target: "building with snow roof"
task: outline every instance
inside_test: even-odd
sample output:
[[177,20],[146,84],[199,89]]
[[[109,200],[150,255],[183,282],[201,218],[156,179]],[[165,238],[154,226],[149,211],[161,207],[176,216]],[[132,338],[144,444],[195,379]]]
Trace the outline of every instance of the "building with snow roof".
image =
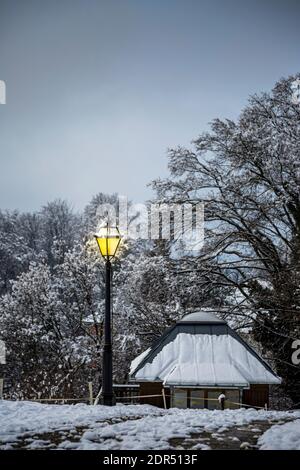
[[164,405],[185,408],[220,408],[217,398],[222,391],[226,396],[226,406],[232,408],[239,407],[241,403],[253,406],[264,406],[269,403],[269,384],[280,384],[281,380],[264,360],[223,320],[217,317],[215,313],[207,311],[199,311],[187,315],[169,329],[147,350],[132,361],[130,373],[130,381],[140,384],[141,402],[160,406]]

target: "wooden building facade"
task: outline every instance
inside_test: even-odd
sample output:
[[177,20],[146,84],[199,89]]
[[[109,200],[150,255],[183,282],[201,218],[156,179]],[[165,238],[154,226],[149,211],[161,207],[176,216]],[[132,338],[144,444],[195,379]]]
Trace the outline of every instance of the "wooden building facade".
[[222,393],[226,395],[225,408],[238,408],[244,405],[259,407],[269,406],[269,384],[280,384],[281,380],[270,367],[237,333],[233,331],[225,321],[220,319],[212,312],[202,311],[190,314],[186,316],[163,334],[161,338],[150,348],[135,359],[132,363],[130,374],[130,382],[139,384],[140,402],[162,407],[219,409],[218,396]]

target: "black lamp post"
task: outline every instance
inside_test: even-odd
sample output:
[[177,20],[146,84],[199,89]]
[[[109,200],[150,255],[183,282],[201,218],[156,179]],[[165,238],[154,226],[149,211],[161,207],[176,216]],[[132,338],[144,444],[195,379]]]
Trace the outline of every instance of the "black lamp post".
[[111,285],[112,271],[111,260],[116,255],[121,239],[119,231],[117,227],[111,227],[107,224],[101,228],[95,236],[101,254],[105,261],[106,280],[105,299],[104,340],[103,361],[102,382],[102,402],[104,405],[111,406],[115,405],[115,400],[113,392],[112,371],[112,352],[111,329]]

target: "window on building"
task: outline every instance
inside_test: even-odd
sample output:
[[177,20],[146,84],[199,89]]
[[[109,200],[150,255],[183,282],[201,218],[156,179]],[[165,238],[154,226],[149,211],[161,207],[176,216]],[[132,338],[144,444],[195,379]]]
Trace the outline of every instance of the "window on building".
[[172,406],[174,407],[181,408],[187,408],[187,390],[183,389],[175,388],[173,391],[173,402]]
[[190,393],[190,408],[204,408],[205,406],[204,394],[204,390],[191,390]]

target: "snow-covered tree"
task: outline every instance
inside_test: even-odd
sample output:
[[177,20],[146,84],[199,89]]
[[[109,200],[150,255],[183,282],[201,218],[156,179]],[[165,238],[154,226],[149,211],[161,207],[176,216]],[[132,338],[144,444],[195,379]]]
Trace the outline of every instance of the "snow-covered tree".
[[300,336],[300,187],[300,106],[292,100],[292,84],[298,76],[280,80],[271,92],[253,96],[237,121],[215,119],[211,126],[211,131],[203,134],[195,140],[193,148],[189,149],[179,147],[169,151],[170,178],[154,182],[159,201],[167,202],[205,202],[205,236],[206,242],[203,252],[194,262],[194,269],[216,285],[222,285],[231,290],[227,298],[229,310],[234,316],[252,327],[255,338],[261,342],[267,352],[271,351],[278,372],[284,379],[284,387],[296,405],[300,403],[300,368],[291,363],[291,343]]
[[31,263],[29,270],[12,283],[12,291],[0,299],[0,337],[5,341],[7,349],[7,378],[11,384],[10,391],[18,396],[47,396],[60,394],[64,396],[76,394],[83,397],[87,390],[87,382],[92,375],[98,382],[101,369],[101,356],[103,287],[99,258],[91,251],[78,246],[66,254],[64,262],[56,267],[54,272],[44,263]]
[[65,201],[58,199],[45,205],[39,213],[40,219],[40,238],[39,247],[46,255],[48,265],[53,268],[56,264],[63,262],[65,253],[73,247],[75,243],[82,238],[82,228],[80,216],[74,213],[70,205]]
[[82,228],[81,217],[73,212],[68,203],[60,200],[56,200],[47,204],[40,212],[28,213],[21,213],[17,211],[12,211],[0,212],[0,294],[4,293],[10,290],[10,280],[14,280],[19,275],[28,269],[31,261],[38,261],[45,260],[51,268],[63,261],[65,253],[74,246],[75,243],[82,238],[83,233]]
[[28,269],[30,262],[37,261],[40,257],[39,243],[40,241],[40,219],[38,215],[34,213],[20,213],[17,211],[0,212],[0,294],[3,294],[10,290],[11,286],[10,281],[16,279],[20,274]]
[[118,194],[115,193],[111,195],[109,195],[99,192],[101,193],[96,194],[86,206],[84,210],[84,216],[83,214],[84,224],[84,229],[86,234],[92,234],[96,231],[98,227],[101,222],[101,207],[107,207],[111,206],[115,212],[115,216],[118,217],[119,203],[118,198]]

